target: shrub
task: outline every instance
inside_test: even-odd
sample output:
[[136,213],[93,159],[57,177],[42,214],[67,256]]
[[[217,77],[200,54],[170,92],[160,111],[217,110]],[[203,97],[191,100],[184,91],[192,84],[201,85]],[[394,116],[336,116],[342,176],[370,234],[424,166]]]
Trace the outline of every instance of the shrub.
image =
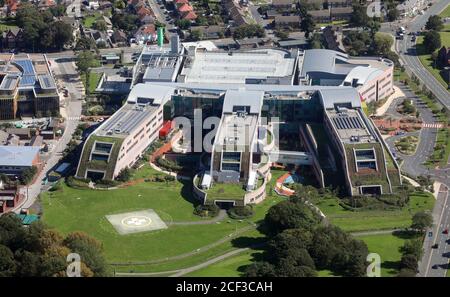
[[96,181],[96,187],[102,188],[106,188],[113,187],[118,185],[118,182],[113,180],[102,179],[104,180],[100,180]]
[[48,190],[52,192],[57,191],[61,191],[62,189],[61,183],[59,182],[57,183]]
[[203,217],[213,217],[217,216],[220,210],[218,206],[214,204],[210,204],[212,205],[198,205],[194,210],[194,214]]
[[228,212],[229,216],[234,219],[244,219],[252,217],[254,213],[253,208],[251,205],[247,205],[245,206],[236,206],[229,209]]
[[161,157],[158,157],[157,160],[156,159],[158,165],[168,170],[173,171],[179,171],[183,168],[175,162]]
[[66,183],[69,187],[76,188],[80,189],[89,188],[89,184],[90,180],[88,179],[81,178],[77,178],[72,176],[70,176],[66,178]]

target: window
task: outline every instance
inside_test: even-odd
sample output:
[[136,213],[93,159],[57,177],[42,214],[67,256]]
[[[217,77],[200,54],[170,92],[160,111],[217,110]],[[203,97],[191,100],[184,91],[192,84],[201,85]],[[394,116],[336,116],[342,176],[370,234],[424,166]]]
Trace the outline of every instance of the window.
[[224,161],[231,161],[240,162],[241,157],[241,153],[239,152],[223,152],[222,159]]
[[105,152],[106,153],[110,153],[113,145],[112,143],[104,143],[96,142],[95,145],[95,151]]
[[103,154],[95,154],[94,152],[91,156],[91,160],[96,160],[105,161],[107,162],[109,158],[109,155]]
[[240,169],[240,164],[238,163],[222,163],[222,170],[227,171],[239,171]]

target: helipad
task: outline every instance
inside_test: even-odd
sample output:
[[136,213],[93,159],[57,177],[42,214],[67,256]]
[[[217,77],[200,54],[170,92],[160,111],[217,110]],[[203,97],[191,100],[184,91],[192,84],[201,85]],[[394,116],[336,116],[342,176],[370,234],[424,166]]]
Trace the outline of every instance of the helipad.
[[111,215],[106,215],[106,217],[120,235],[142,232],[164,229],[168,227],[152,209],[147,210]]

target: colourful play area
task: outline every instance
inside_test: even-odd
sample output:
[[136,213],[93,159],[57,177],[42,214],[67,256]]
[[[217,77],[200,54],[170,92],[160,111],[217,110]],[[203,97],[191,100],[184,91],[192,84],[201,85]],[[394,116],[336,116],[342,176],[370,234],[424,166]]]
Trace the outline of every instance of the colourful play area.
[[286,196],[288,197],[294,194],[296,192],[286,186],[287,184],[300,183],[304,180],[303,179],[296,171],[291,171],[293,172],[288,172],[278,178],[275,184],[275,188],[274,189],[276,193],[282,196]]

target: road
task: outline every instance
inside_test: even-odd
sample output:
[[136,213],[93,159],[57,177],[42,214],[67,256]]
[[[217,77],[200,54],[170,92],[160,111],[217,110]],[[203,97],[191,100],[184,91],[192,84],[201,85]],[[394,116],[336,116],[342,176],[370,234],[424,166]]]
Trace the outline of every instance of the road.
[[[415,154],[410,156],[402,154],[395,149],[394,142],[400,137],[389,137],[386,141],[391,151],[395,151],[398,156],[402,158],[403,162],[401,166],[402,171],[407,173],[410,176],[416,177],[420,175],[427,175],[432,173],[427,167],[423,165],[427,159],[433,152],[436,139],[437,128],[427,128],[423,127],[420,131],[420,135],[419,136],[420,140],[416,150]],[[414,105],[420,113],[420,116],[424,123],[431,124],[435,124],[437,122],[433,114],[427,107],[425,103],[406,86],[402,84],[396,84],[402,91],[405,95],[405,97],[394,100],[386,113],[395,117],[399,116],[395,110],[396,105],[401,102],[405,98],[411,99]]]
[[[441,104],[450,110],[450,92],[444,87],[440,83],[433,75],[424,68],[417,55],[415,47],[415,42],[412,42],[410,36],[405,36],[405,39],[397,41],[397,48],[406,70],[415,74],[433,93]],[[406,28],[408,32],[414,32],[421,31],[421,28],[424,27],[430,15],[438,15],[450,2],[450,0],[437,0],[433,5],[427,9],[423,15],[419,15],[410,22]]]
[[[450,215],[449,211],[450,199],[446,199],[448,195],[447,191],[442,191],[437,195],[437,199],[432,213],[434,224],[427,232],[432,232],[433,237],[426,237],[424,244],[424,255],[419,264],[419,276],[425,276],[429,277],[440,276],[445,276],[447,267],[448,257],[450,250],[450,245],[446,243],[448,236],[442,233],[443,229],[450,228]],[[430,169],[423,165],[429,155],[433,154],[437,130],[436,128],[422,128],[419,135],[420,140],[414,155],[408,156],[402,154],[396,150],[394,144],[395,140],[403,136],[394,136],[385,140],[391,151],[395,151],[403,160],[401,167],[402,171],[413,177],[430,175],[436,181],[440,182],[445,190],[446,185],[450,185],[450,166],[442,169]],[[401,84],[396,85],[404,92],[406,98],[411,99],[417,108],[424,123],[438,123],[431,111],[427,108],[426,104],[407,87]],[[400,98],[393,101],[387,112],[390,115],[397,116],[395,106],[404,99]],[[439,243],[439,248],[435,250],[430,247],[435,243]],[[418,132],[404,134],[406,135],[417,134]]]
[[66,100],[64,110],[65,108],[65,129],[63,134],[51,152],[50,155],[43,168],[34,182],[29,186],[21,188],[21,194],[26,198],[13,210],[19,212],[21,208],[30,208],[35,202],[37,197],[42,191],[42,182],[46,176],[58,163],[67,144],[71,139],[74,132],[79,123],[79,120],[81,115],[83,90],[80,86],[81,82],[79,76],[76,71],[74,63],[64,60],[58,63],[57,60],[51,60],[51,67],[57,80],[57,84],[62,84],[67,87],[69,94],[69,99]]
[[[426,277],[445,277],[448,266],[450,255],[450,239],[448,239],[448,235],[443,234],[443,230],[449,228],[450,222],[450,218],[448,192],[448,190],[444,185],[439,192],[437,202],[434,209],[437,210],[437,215],[433,215],[435,223],[432,229],[427,231],[427,236],[424,242],[424,255],[419,265],[419,275]],[[431,247],[435,244],[438,244],[438,248],[434,249]],[[432,237],[428,236],[429,232],[432,232]]]

